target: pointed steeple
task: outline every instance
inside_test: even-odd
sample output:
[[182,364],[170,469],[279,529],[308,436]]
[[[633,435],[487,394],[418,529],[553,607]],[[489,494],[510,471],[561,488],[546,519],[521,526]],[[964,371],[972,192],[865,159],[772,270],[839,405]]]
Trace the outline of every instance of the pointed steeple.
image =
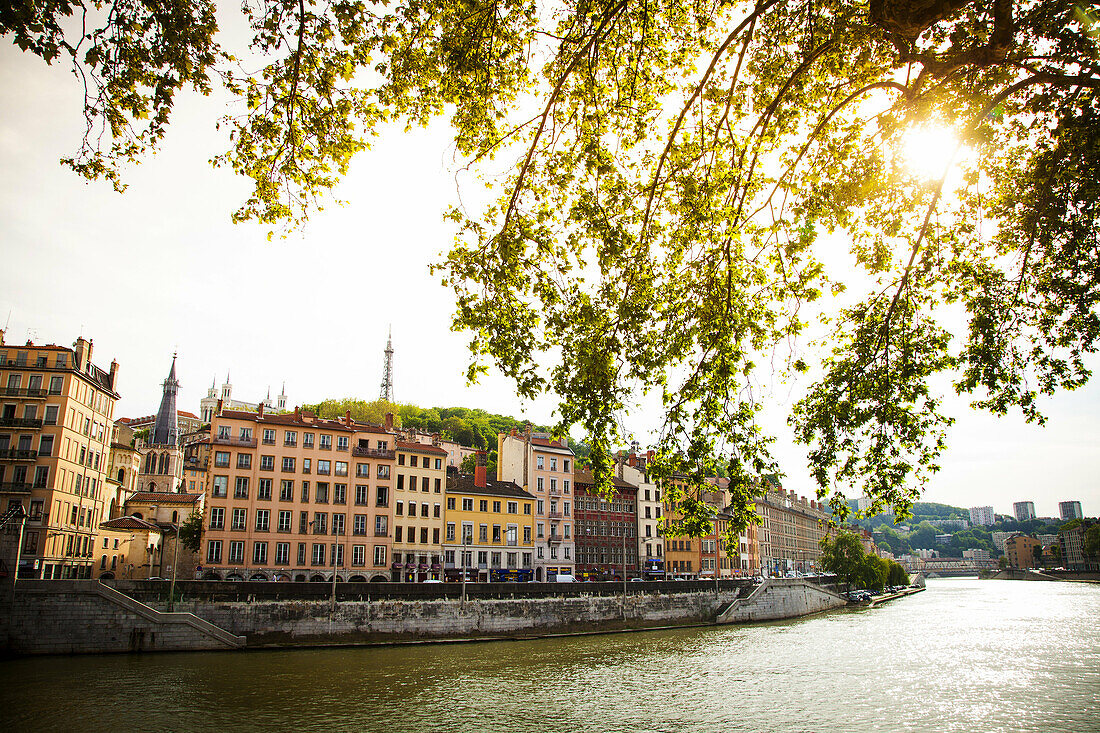
[[173,353],[173,360],[168,377],[163,383],[163,391],[161,403],[155,419],[152,440],[152,445],[178,445],[179,440],[178,417],[176,403],[179,383],[176,377],[176,361],[177,355]]

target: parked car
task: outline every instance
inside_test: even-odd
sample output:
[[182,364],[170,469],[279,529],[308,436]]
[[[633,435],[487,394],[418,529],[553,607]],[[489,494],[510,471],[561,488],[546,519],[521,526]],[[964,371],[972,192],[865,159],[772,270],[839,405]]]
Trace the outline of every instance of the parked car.
[[571,583],[578,582],[574,575],[568,574],[559,574],[555,576],[554,582],[563,583]]

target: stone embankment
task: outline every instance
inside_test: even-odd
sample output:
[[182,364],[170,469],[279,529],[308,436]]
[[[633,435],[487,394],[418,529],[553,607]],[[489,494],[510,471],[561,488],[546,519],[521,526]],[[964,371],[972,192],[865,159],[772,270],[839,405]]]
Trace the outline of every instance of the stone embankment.
[[[312,588],[303,588],[302,597],[261,600],[273,583],[232,600],[215,597],[234,590],[223,585],[216,593],[185,593],[173,614],[152,607],[164,604],[135,591],[146,604],[95,581],[21,581],[13,604],[9,594],[1,600],[13,609],[1,627],[8,652],[22,654],[227,649],[233,648],[405,643],[522,638],[763,621],[802,616],[844,606],[847,601],[827,587],[804,579],[770,579],[755,587],[749,583],[695,584],[679,586],[664,583],[654,588],[628,587],[628,593],[611,594],[615,584],[581,584],[559,588],[511,584],[512,593],[479,591],[495,598],[427,597],[428,588],[415,590],[424,596],[388,598],[384,589],[372,583],[367,599],[330,601]],[[436,588],[441,595],[452,596],[456,587]],[[399,596],[410,592],[396,587],[392,593]]]
[[1008,580],[1071,582],[1086,582],[1095,583],[1100,582],[1100,572],[1063,571],[1027,569],[1008,568],[991,575],[987,579]]

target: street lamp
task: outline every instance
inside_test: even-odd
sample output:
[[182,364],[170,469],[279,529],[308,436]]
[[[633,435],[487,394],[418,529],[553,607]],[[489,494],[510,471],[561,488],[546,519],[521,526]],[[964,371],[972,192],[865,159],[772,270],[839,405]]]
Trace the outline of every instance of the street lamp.
[[174,590],[176,581],[176,577],[178,565],[178,556],[179,534],[180,527],[178,523],[174,525],[175,530],[173,560],[170,587],[170,594],[168,604],[168,611],[171,612],[174,610]]

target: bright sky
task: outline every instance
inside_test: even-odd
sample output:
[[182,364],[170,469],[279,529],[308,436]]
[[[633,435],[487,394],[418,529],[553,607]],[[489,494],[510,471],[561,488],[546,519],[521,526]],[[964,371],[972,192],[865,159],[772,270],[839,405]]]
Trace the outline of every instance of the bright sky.
[[[393,325],[396,400],[426,406],[467,406],[552,423],[552,400],[521,405],[507,380],[493,373],[471,388],[464,381],[467,336],[450,331],[453,297],[426,268],[450,248],[454,232],[441,218],[446,205],[458,202],[454,162],[445,129],[390,133],[356,160],[338,195],[350,203],[316,214],[302,233],[268,243],[265,229],[231,224],[229,216],[250,190],[246,182],[207,164],[224,146],[212,127],[222,111],[221,100],[184,95],[160,153],[124,173],[130,190],[119,196],[105,184],[86,184],[56,163],[78,147],[81,133],[80,96],[75,81],[63,68],[51,68],[4,43],[0,57],[0,325],[10,318],[5,341],[71,344],[80,333],[95,340],[94,361],[105,368],[113,358],[120,362],[120,417],[155,413],[173,351],[179,351],[180,409],[195,412],[213,379],[220,385],[230,370],[236,398],[255,402],[285,384],[291,405],[344,396],[375,398],[379,392],[387,327]],[[998,513],[1011,513],[1013,501],[1033,500],[1040,516],[1057,516],[1057,501],[1079,499],[1087,516],[1100,515],[1100,383],[1046,402],[1047,427],[1027,425],[1017,415],[999,419],[972,412],[963,401],[955,402],[951,447],[924,498],[960,506],[992,505]],[[803,455],[791,444],[783,421],[795,398],[779,395],[765,422],[781,436],[776,451],[787,476],[784,485],[804,495],[812,491]],[[641,434],[655,427],[652,415],[640,415],[628,426]]]

